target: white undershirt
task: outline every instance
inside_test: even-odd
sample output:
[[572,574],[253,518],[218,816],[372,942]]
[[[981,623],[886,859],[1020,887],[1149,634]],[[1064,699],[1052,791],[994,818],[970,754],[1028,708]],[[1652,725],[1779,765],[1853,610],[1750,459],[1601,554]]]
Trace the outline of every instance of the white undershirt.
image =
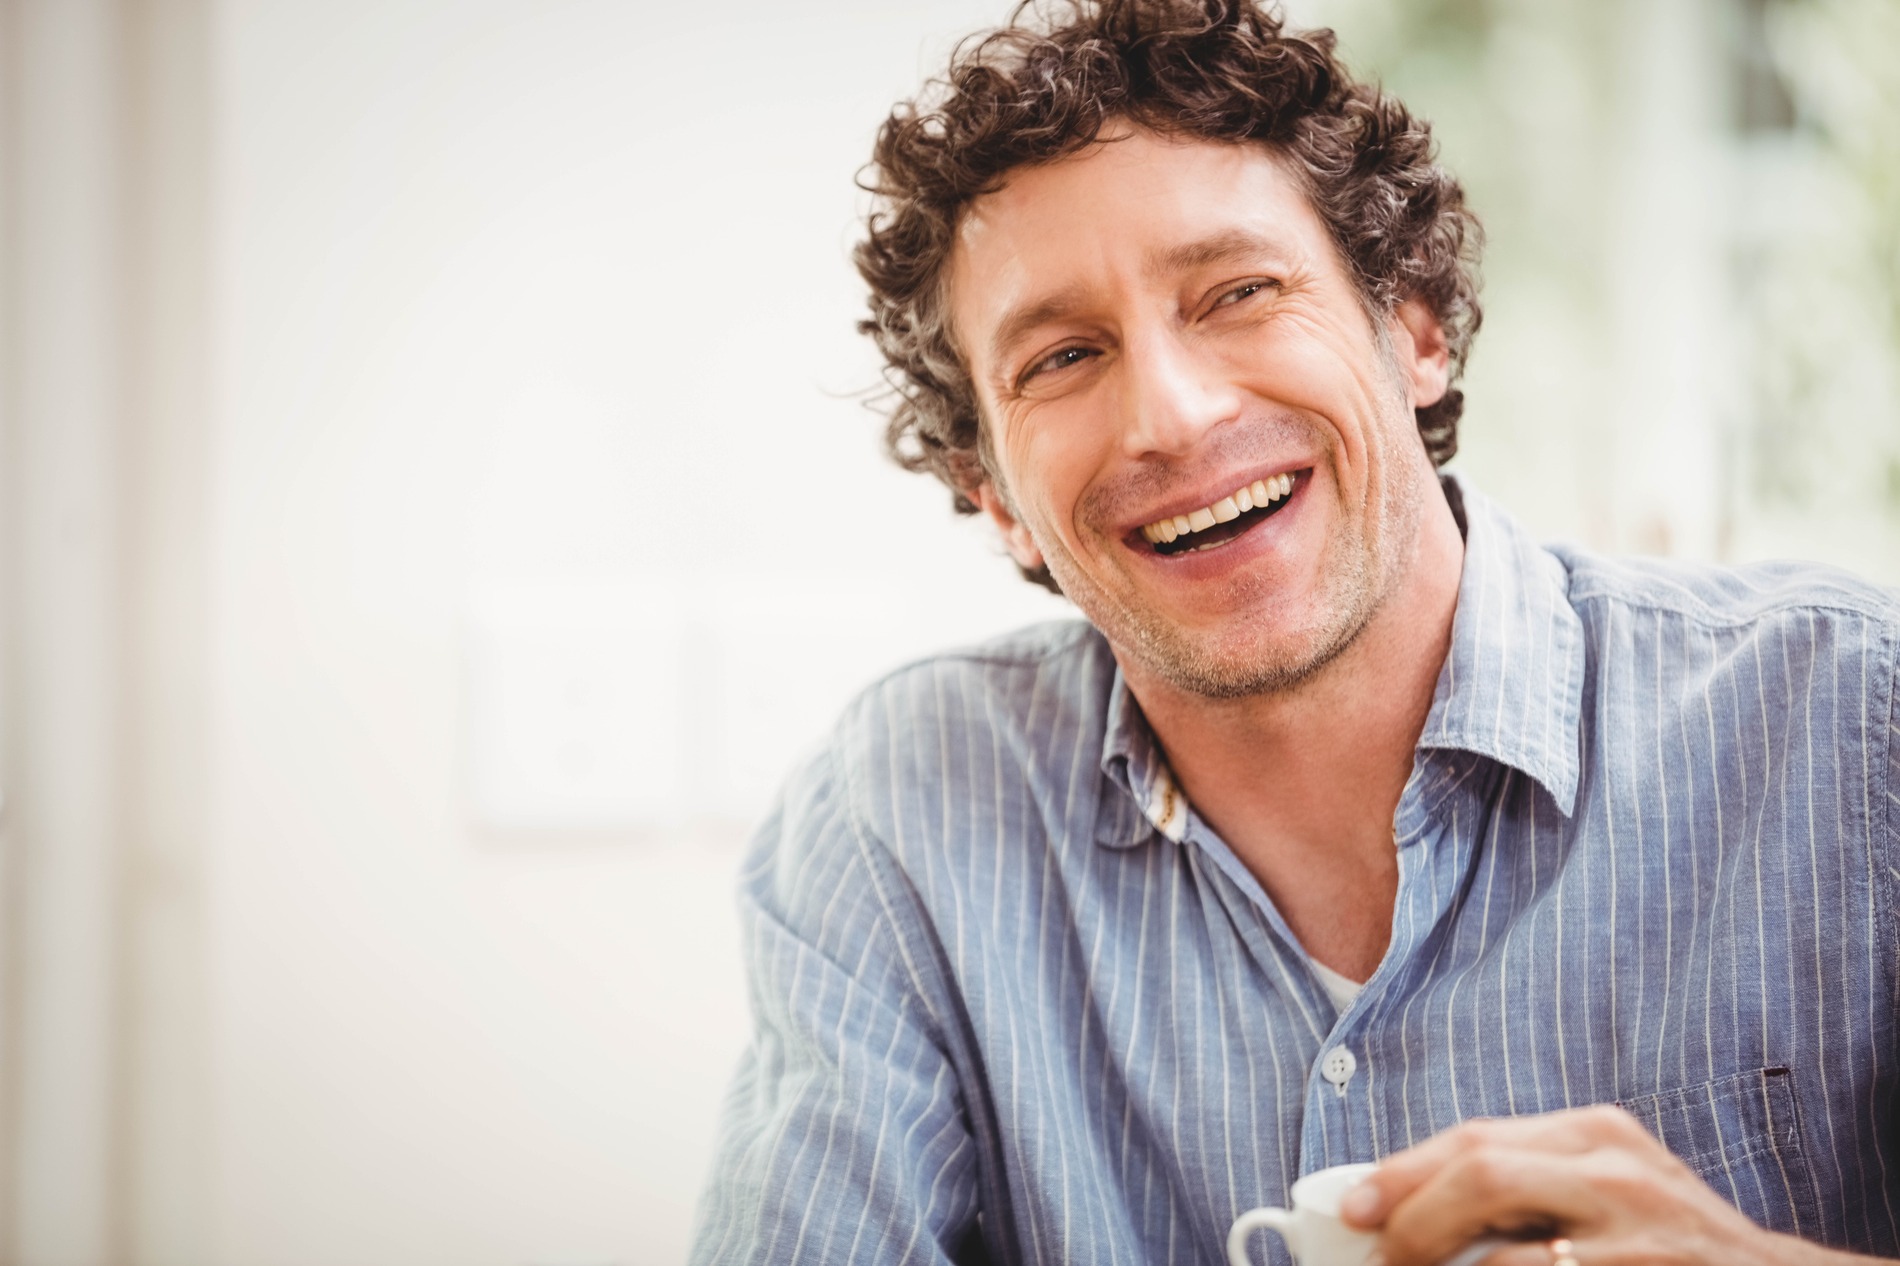
[[1363,982],[1356,982],[1309,957],[1314,972],[1339,1013],[1343,1014],[1363,988]]

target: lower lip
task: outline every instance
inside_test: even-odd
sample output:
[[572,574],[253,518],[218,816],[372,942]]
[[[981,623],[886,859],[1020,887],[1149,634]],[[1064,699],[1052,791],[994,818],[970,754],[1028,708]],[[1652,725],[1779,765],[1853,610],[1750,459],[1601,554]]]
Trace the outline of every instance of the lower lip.
[[1293,487],[1280,508],[1273,515],[1260,520],[1241,534],[1215,547],[1163,555],[1146,546],[1129,548],[1151,565],[1165,569],[1167,574],[1197,579],[1208,577],[1250,561],[1271,550],[1293,528],[1292,517],[1297,517],[1304,502],[1304,492],[1310,481],[1310,469],[1296,475]]

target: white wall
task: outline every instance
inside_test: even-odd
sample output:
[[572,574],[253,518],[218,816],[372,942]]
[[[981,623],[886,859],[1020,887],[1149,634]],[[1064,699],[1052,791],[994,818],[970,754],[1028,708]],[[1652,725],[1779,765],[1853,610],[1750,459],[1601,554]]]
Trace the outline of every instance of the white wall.
[[957,33],[995,16],[995,4],[658,6],[437,0],[335,4],[230,1],[220,9],[217,52],[214,811],[210,856],[217,1261],[233,1263],[677,1261],[723,1088],[746,1032],[731,890],[741,832],[793,755],[881,664],[1062,609],[1033,591],[922,482],[884,466],[876,420],[849,394],[876,381],[853,325],[862,301],[846,260],[871,128]]
[[8,1245],[28,1260],[85,1261],[106,1257],[112,1242],[115,1056],[120,1040],[113,956],[118,917],[117,865],[123,824],[122,751],[123,485],[119,469],[123,261],[116,247],[115,205],[125,186],[115,151],[120,71],[107,4],[81,0],[7,14],[8,107],[0,150],[9,161],[4,459],[0,530],[7,565],[5,791],[7,990]]

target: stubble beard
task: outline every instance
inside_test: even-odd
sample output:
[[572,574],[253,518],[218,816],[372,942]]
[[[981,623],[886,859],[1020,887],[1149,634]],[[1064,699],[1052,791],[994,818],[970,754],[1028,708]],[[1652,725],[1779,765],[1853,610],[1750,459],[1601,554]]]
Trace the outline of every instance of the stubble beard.
[[1321,622],[1304,630],[1243,630],[1237,641],[1226,631],[1196,636],[1151,606],[1114,597],[1088,580],[1064,550],[1045,555],[1056,581],[1114,647],[1177,691],[1212,700],[1229,700],[1295,692],[1310,683],[1351,646],[1375,616],[1390,586],[1364,533],[1355,524],[1350,537],[1333,539],[1319,600]]
[[[1132,595],[1115,596],[1093,581],[1064,548],[1043,548],[1044,560],[1063,591],[1121,654],[1178,691],[1216,701],[1294,693],[1309,685],[1353,645],[1393,593],[1416,550],[1422,516],[1424,476],[1400,466],[1389,475],[1361,515],[1342,513],[1321,567],[1319,591],[1314,600],[1318,619],[1305,629],[1247,628],[1236,638],[1231,626],[1205,634],[1195,633]],[[1263,583],[1235,594],[1237,610],[1251,611],[1272,603]],[[1252,616],[1263,624],[1274,617]]]

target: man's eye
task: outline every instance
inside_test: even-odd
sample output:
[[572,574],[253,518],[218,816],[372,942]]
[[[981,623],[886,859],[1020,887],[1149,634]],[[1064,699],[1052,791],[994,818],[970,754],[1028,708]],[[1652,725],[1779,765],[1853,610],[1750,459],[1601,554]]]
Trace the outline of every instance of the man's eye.
[[1266,280],[1258,280],[1248,282],[1224,293],[1215,302],[1214,307],[1228,306],[1245,300],[1262,291],[1273,287],[1276,283]]
[[1030,366],[1023,376],[1025,381],[1038,375],[1071,367],[1095,355],[1091,349],[1080,347],[1067,347],[1057,351]]

